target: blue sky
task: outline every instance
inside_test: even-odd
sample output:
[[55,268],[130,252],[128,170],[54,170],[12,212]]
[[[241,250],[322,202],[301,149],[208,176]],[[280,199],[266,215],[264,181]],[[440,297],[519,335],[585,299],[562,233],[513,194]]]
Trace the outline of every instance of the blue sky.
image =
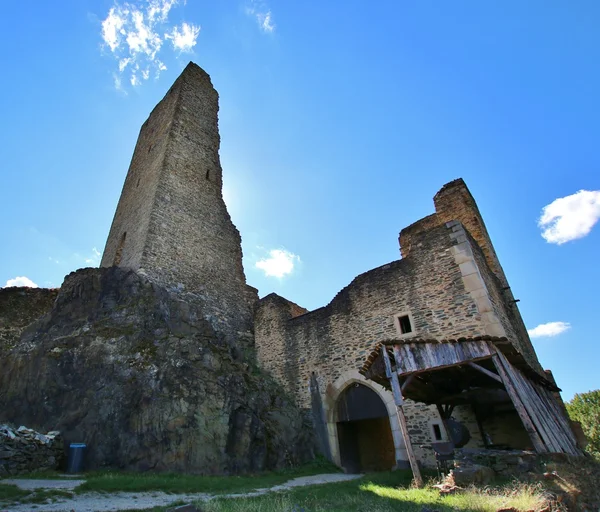
[[[552,369],[566,397],[600,387],[598,330],[595,322],[598,309],[600,230],[600,143],[598,139],[600,116],[600,4],[595,1],[419,1],[344,2],[223,0],[212,2],[163,0],[38,2],[24,16],[22,6],[14,2],[5,5],[0,23],[0,57],[4,74],[0,83],[2,200],[0,204],[0,285],[31,281],[40,286],[60,286],[64,275],[80,267],[98,264],[141,124],[190,59],[209,72],[220,95],[221,160],[224,169],[225,197],[233,219],[242,235],[247,279],[264,294],[274,291],[310,309],[324,305],[359,273],[399,258],[397,238],[400,229],[433,211],[432,196],[445,182],[463,176],[477,200],[528,327],[540,335],[533,340],[543,365]],[[537,221],[545,215],[547,236]]]

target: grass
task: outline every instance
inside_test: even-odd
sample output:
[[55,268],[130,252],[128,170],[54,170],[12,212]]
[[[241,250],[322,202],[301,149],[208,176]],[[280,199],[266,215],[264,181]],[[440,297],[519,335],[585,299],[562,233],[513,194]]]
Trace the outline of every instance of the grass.
[[36,490],[23,490],[14,485],[0,484],[0,509],[5,506],[12,505],[18,503],[45,503],[60,498],[70,498],[74,495],[70,492],[59,490],[46,490],[42,489]]
[[217,494],[249,492],[261,488],[269,487],[281,484],[293,478],[325,473],[338,473],[340,469],[324,459],[318,459],[308,464],[295,468],[252,475],[236,476],[207,476],[164,473],[94,472],[84,474],[86,482],[75,489],[75,493],[92,492],[136,492],[159,491],[170,493],[204,493]]
[[[208,502],[197,502],[198,507],[205,512],[388,512],[396,511],[421,512],[426,509],[442,512],[495,512],[499,509],[513,509],[517,511],[539,511],[547,506],[547,493],[541,483],[536,484],[510,483],[479,489],[474,487],[449,495],[440,495],[439,491],[429,485],[422,489],[411,488],[411,471],[400,471],[370,474],[360,479],[344,482],[293,488],[287,491],[246,498],[225,498],[218,495],[243,493],[280,484],[296,477],[340,471],[323,459],[302,467],[250,476],[215,477],[173,474],[140,474],[116,472],[94,472],[85,475],[87,482],[76,489],[76,493],[93,491],[109,493],[122,491],[133,492],[160,491],[173,493],[175,502],[177,493],[206,493],[218,496]],[[13,503],[42,503],[59,497],[71,497],[72,493],[54,490],[24,491],[12,485],[0,485],[0,508]],[[155,507],[151,512],[164,512],[171,507]],[[32,475],[39,478],[43,475]]]
[[518,511],[541,510],[547,505],[541,486],[522,485],[513,484],[503,487],[482,490],[473,488],[451,495],[441,496],[437,490],[430,487],[418,489],[409,487],[410,473],[395,472],[369,475],[359,480],[294,489],[284,493],[273,494],[252,498],[225,499],[218,498],[207,503],[199,504],[205,512],[371,512],[389,512],[401,510],[408,512],[422,512],[423,508],[433,509],[439,512],[461,511],[484,512],[495,512],[499,509],[512,507]]

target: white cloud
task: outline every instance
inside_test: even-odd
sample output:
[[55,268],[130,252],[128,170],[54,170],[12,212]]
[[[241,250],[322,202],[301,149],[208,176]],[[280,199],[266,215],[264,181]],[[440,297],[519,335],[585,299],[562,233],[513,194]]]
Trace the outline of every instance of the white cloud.
[[28,287],[37,288],[38,285],[25,276],[19,276],[12,279],[8,279],[4,287]]
[[181,26],[181,30],[176,26],[170,34],[166,34],[165,37],[171,39],[174,48],[183,52],[189,52],[196,45],[196,41],[200,31],[200,27],[192,24],[188,24],[184,22]]
[[107,18],[102,23],[102,37],[106,44],[108,44],[112,52],[114,52],[119,47],[123,25],[125,24],[125,19],[128,13],[125,9],[123,12],[120,8],[112,7],[109,11]]
[[565,197],[559,198],[543,208],[538,224],[542,231],[542,237],[548,242],[560,245],[567,242],[581,238],[587,235],[600,218],[600,191],[593,191],[581,190],[576,193]]
[[261,0],[250,0],[249,4],[246,8],[246,13],[251,16],[254,17],[261,31],[267,33],[271,33],[275,30],[275,26],[271,10],[268,7],[265,1]]
[[92,247],[92,253],[89,257],[85,258],[85,263],[90,265],[97,266],[100,264],[101,257],[101,253],[98,251],[96,247]]
[[255,267],[263,271],[267,277],[274,277],[281,278],[292,273],[294,269],[295,264],[300,261],[299,256],[283,249],[275,249],[269,251],[269,257],[262,259],[255,263]]
[[570,323],[558,321],[559,322],[550,322],[545,324],[541,324],[534,328],[528,330],[529,335],[531,338],[550,337],[556,336],[566,331],[571,327]]
[[116,89],[122,90],[122,81],[120,75],[130,68],[130,82],[132,86],[140,85],[143,80],[148,80],[153,69],[157,78],[167,68],[163,61],[158,58],[158,54],[163,51],[163,44],[166,39],[171,39],[175,50],[189,52],[196,44],[200,31],[200,26],[185,22],[178,26],[172,26],[168,21],[169,14],[173,7],[178,4],[178,0],[135,0],[131,2],[116,3],[110,9],[107,16],[102,22],[102,40],[118,63],[118,74],[113,77]]

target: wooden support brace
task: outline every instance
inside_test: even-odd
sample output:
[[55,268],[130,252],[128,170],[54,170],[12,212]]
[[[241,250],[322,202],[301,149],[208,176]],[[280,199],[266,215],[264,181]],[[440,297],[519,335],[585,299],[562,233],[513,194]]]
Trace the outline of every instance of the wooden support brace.
[[401,387],[401,388],[402,393],[409,384],[410,386],[410,384],[415,377],[417,375],[413,373],[406,378]]
[[473,362],[468,362],[467,364],[471,367],[480,372],[495,380],[500,383],[502,383],[502,380],[499,375],[496,374],[477,364]]
[[392,372],[390,358],[384,345],[381,349],[386,369],[386,374],[389,378],[394,398],[399,426],[405,445],[410,464],[413,474],[415,484],[418,488],[423,486],[423,480],[417,462],[409,435],[403,408],[403,400],[398,376],[396,372]]
[[547,453],[548,450],[542,441],[524,405],[515,386],[505,370],[497,354],[492,356],[492,360],[498,372],[516,410],[535,448],[536,452],[541,453]]

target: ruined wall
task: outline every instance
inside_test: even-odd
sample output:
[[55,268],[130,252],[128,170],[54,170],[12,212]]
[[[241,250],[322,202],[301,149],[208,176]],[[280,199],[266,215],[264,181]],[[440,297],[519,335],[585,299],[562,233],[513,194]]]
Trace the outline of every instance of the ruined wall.
[[[262,366],[269,369],[283,386],[295,397],[299,407],[310,408],[309,380],[317,380],[325,410],[332,410],[335,406],[335,396],[331,392],[331,385],[347,370],[360,368],[368,354],[378,342],[400,336],[393,320],[399,313],[411,313],[415,336],[440,339],[484,335],[485,329],[474,298],[465,289],[461,271],[451,250],[458,242],[452,235],[452,229],[443,225],[414,234],[411,254],[407,257],[362,274],[336,296],[329,305],[303,315],[296,305],[274,294],[269,295],[260,301],[255,318],[255,335],[258,357]],[[430,466],[434,461],[431,452],[418,446],[433,442],[431,422],[441,423],[437,410],[433,407],[406,401],[406,411],[409,421],[410,434],[420,459]],[[474,416],[468,418],[475,446],[481,443]]]
[[417,244],[409,257],[388,264],[360,275],[336,296],[328,306],[291,319],[282,300],[273,294],[262,299],[257,310],[255,326],[256,344],[262,364],[285,379],[302,406],[308,406],[310,399],[307,386],[313,371],[322,376],[319,387],[325,389],[328,381],[333,381],[347,368],[358,369],[375,344],[383,340],[397,338],[399,334],[394,323],[395,315],[404,312],[411,312],[416,336],[442,339],[484,334],[479,313],[471,296],[465,291],[460,270],[449,250],[454,243],[445,225],[426,232],[419,233],[415,240]]
[[[428,216],[403,229],[400,234],[399,240],[403,257],[408,256],[414,245],[413,240],[415,236],[436,226],[458,221],[466,230],[478,269],[494,307],[492,312],[484,311],[480,308],[481,313],[493,313],[501,323],[506,334],[524,356],[532,367],[542,372],[539,362],[505,275],[494,248],[481,214],[473,197],[462,179],[457,179],[443,186],[434,197],[434,201],[436,213]],[[488,334],[501,335],[497,332]]]
[[102,260],[102,266],[118,265],[136,270],[157,282],[179,292],[192,293],[203,305],[207,318],[217,330],[226,334],[231,341],[241,338],[251,344],[252,306],[257,297],[246,284],[242,263],[241,238],[228,213],[222,197],[222,171],[218,155],[220,141],[217,122],[218,96],[207,73],[191,62],[152,113],[142,128]]

